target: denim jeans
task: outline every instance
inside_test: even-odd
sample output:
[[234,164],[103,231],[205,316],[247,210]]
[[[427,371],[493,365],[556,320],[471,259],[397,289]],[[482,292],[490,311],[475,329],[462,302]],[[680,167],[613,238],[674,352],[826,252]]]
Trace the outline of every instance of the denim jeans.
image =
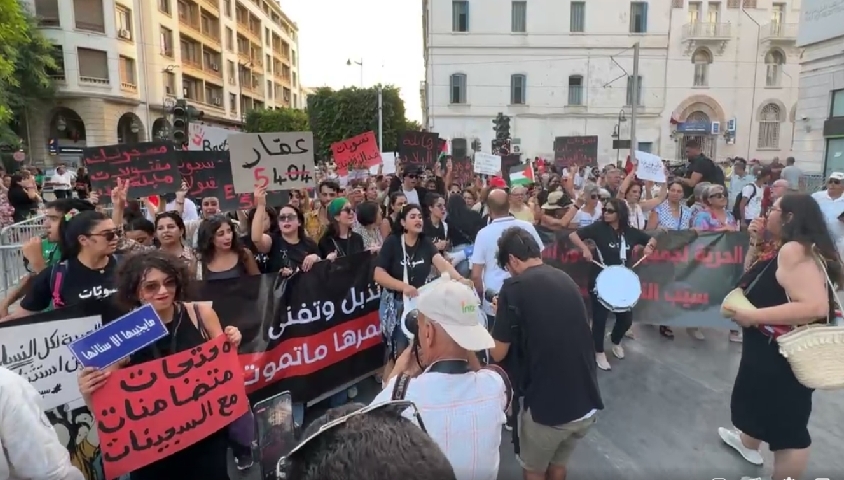
[[[469,278],[471,273],[471,266],[468,258],[461,261],[456,264],[455,268],[458,273],[465,278]],[[451,251],[454,252],[459,251],[461,252],[467,248],[471,246],[471,244],[461,244],[453,247]]]

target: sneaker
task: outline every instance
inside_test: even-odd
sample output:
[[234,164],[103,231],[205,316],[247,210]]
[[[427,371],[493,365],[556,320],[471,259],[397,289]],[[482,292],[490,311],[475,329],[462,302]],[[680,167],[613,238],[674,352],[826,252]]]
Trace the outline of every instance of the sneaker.
[[605,353],[596,353],[596,363],[598,367],[602,370],[607,371],[611,370],[611,367],[606,357]]
[[729,337],[729,341],[731,342],[738,343],[742,343],[743,339],[742,333],[739,331],[731,331]]
[[237,456],[234,458],[236,466],[239,471],[244,471],[250,469],[254,464],[254,457],[251,451],[248,455]]
[[705,338],[704,334],[702,332],[699,328],[691,328],[687,329],[687,331],[691,336],[698,340],[704,340]]
[[625,332],[625,337],[631,339],[636,339],[636,336],[632,326]]
[[619,345],[614,345],[610,348],[614,356],[619,359],[623,359],[625,355],[623,347]]
[[740,433],[738,430],[719,427],[718,431],[719,435],[724,442],[736,450],[744,459],[753,464],[759,466],[763,465],[763,458],[758,450],[754,450],[746,447],[742,444]]
[[512,432],[513,428],[511,425],[507,424],[505,424],[504,427],[506,431],[511,432]]

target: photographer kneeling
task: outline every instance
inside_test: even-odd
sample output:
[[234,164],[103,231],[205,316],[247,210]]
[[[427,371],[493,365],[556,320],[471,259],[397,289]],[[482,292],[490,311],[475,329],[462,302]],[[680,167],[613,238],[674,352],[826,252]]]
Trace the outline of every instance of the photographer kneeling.
[[493,303],[496,311],[492,335],[496,343],[489,353],[497,363],[510,353],[507,363],[513,379],[515,399],[512,412],[518,419],[518,426],[513,433],[515,451],[524,470],[524,480],[563,480],[566,475],[566,464],[578,441],[584,438],[597,419],[597,411],[604,408],[599,389],[586,307],[578,286],[566,272],[542,263],[540,246],[529,233],[519,227],[505,230],[498,241],[497,265],[512,275],[503,285]]
[[439,280],[420,288],[415,310],[408,313],[404,322],[412,344],[399,357],[384,390],[373,400],[373,404],[394,400],[409,400],[417,406],[429,434],[444,452],[452,465],[457,479],[496,480],[498,473],[501,431],[512,394],[506,374],[496,366],[481,367],[475,352],[491,348],[494,344],[492,337],[480,322],[477,296],[468,286],[444,274]]

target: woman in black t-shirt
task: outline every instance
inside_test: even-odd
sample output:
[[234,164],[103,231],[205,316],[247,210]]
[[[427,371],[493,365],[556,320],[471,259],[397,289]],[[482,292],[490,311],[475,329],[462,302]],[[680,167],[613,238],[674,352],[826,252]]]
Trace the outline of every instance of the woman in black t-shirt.
[[73,305],[92,298],[104,298],[114,293],[115,275],[117,261],[114,255],[118,245],[119,232],[112,219],[97,211],[82,211],[71,210],[62,220],[59,226],[60,240],[59,245],[62,255],[62,262],[43,270],[34,277],[31,289],[21,301],[20,308],[4,320],[22,317],[45,310],[51,307],[58,308]]
[[395,360],[408,345],[408,340],[403,334],[398,324],[405,307],[403,297],[414,298],[418,295],[418,288],[427,283],[433,266],[440,272],[447,272],[454,279],[462,279],[454,268],[437,250],[436,246],[423,233],[424,222],[421,206],[410,204],[404,206],[397,216],[395,230],[385,241],[379,253],[373,279],[382,287],[382,295],[379,310],[382,332],[388,347],[387,352],[389,356],[383,378],[388,380]]
[[263,209],[259,206],[254,207],[247,212],[246,217],[246,234],[241,236],[242,243],[254,254],[256,262],[261,273],[269,273],[278,270],[272,270],[268,253],[260,250],[252,240],[251,234],[253,225],[259,225],[264,233],[271,237],[277,237],[279,234],[278,215],[273,207],[265,205],[263,208],[264,213],[258,221],[255,220],[257,212]]
[[6,193],[9,203],[14,209],[13,218],[14,222],[22,222],[31,216],[38,209],[38,204],[41,199],[34,184],[34,180],[29,179],[25,180],[20,174],[14,174],[11,178],[11,183]]
[[403,207],[407,204],[407,197],[400,191],[394,192],[389,196],[389,203],[385,212],[381,225],[381,230],[382,238],[386,239],[394,230],[394,226],[399,213]]
[[[583,240],[592,240],[595,244],[599,259],[605,266],[620,265],[631,266],[633,247],[644,246],[644,256],[653,252],[656,241],[643,231],[629,226],[629,211],[625,201],[617,198],[610,198],[603,209],[602,219],[571,233],[568,238],[582,251],[584,259],[591,262],[593,258],[592,252]],[[595,289],[595,282],[602,269],[594,263],[590,271],[588,286],[592,309],[592,329],[597,365],[603,370],[611,370],[604,351],[605,329],[609,311],[598,299]],[[624,352],[620,344],[623,337],[632,324],[632,311],[615,313],[615,323],[611,336],[613,354],[620,359],[624,357]]]
[[446,210],[446,206],[445,199],[441,195],[434,193],[429,193],[425,199],[425,206],[427,207],[428,213],[424,223],[423,232],[426,238],[433,242],[439,253],[443,254],[448,247],[447,234],[447,227],[444,221]]
[[355,217],[354,210],[347,198],[336,198],[329,203],[327,210],[329,222],[328,228],[318,244],[320,256],[325,259],[332,260],[339,257],[343,257],[363,252],[366,248],[362,236],[352,230]]
[[255,202],[258,208],[255,218],[252,225],[251,238],[259,252],[267,254],[269,271],[279,272],[284,276],[292,275],[298,269],[307,272],[320,258],[317,245],[313,240],[307,237],[304,228],[304,215],[299,209],[291,205],[281,207],[277,220],[279,228],[277,232],[265,233],[260,226],[266,213],[260,208],[266,201],[266,194],[263,190],[255,191]]

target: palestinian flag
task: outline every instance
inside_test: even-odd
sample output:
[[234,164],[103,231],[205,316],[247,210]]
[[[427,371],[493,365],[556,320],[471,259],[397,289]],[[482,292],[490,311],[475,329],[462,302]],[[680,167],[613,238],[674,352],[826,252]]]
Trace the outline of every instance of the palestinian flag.
[[530,164],[518,164],[511,167],[509,171],[509,179],[511,187],[518,186],[526,186],[534,183],[534,170]]

